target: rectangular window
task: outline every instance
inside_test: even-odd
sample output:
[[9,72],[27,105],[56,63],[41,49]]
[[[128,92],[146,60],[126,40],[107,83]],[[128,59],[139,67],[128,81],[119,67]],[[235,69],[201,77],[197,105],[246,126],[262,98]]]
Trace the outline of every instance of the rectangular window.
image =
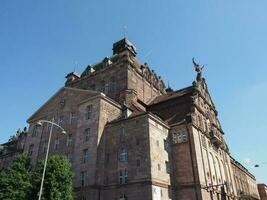
[[128,156],[127,152],[125,148],[122,148],[120,152],[119,159],[121,161],[127,161],[128,160]]
[[119,196],[118,200],[127,200],[127,196],[123,194],[124,195]]
[[158,164],[158,171],[161,171],[161,166],[162,165]]
[[120,170],[119,173],[119,184],[124,184],[128,182],[128,173],[126,169],[122,170]]
[[68,147],[72,146],[72,135],[70,133],[67,137],[67,145]]
[[59,146],[59,138],[56,138],[54,142],[54,150],[58,150]]
[[137,167],[140,167],[140,160],[137,160]]
[[82,163],[86,163],[88,161],[89,157],[89,153],[88,149],[84,149],[82,153]]
[[90,128],[86,128],[88,129],[85,129],[84,134],[84,140],[85,142],[89,141],[90,135]]
[[37,134],[38,130],[38,126],[36,125],[34,125],[32,133],[32,137],[35,137]]
[[30,157],[33,153],[34,144],[31,144],[29,147],[28,154]]
[[85,186],[86,184],[87,172],[86,171],[82,171],[80,174],[80,178],[81,186]]
[[86,200],[86,197],[84,196],[82,196],[82,200]]
[[63,126],[64,124],[64,120],[63,116],[60,116],[58,120],[58,124],[59,126]]
[[52,126],[49,122],[47,125],[47,132],[50,132]]
[[75,118],[75,114],[72,112],[70,112],[69,117],[69,124],[72,125],[73,125]]
[[44,141],[43,143],[43,147],[42,152],[45,153],[46,153],[47,149],[47,141]]
[[71,163],[71,153],[67,153],[66,156],[66,157]]
[[156,143],[159,148],[159,141],[157,139]]
[[109,163],[109,159],[110,155],[108,152],[106,155],[106,163]]
[[127,132],[126,134],[126,129],[127,128],[123,127],[121,129],[121,134],[122,136],[126,136]]
[[92,105],[88,105],[86,108],[86,112],[85,116],[87,120],[91,118],[92,110]]

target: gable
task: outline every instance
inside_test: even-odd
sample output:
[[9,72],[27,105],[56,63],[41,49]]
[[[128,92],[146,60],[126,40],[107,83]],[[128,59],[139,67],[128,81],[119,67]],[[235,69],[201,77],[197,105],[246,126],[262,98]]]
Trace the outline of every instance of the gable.
[[49,113],[57,111],[55,110],[70,109],[78,104],[82,101],[89,98],[101,94],[98,92],[74,88],[67,87],[63,87],[60,89],[49,99],[31,116],[29,118],[27,121],[29,123],[36,120],[46,116],[48,112]]

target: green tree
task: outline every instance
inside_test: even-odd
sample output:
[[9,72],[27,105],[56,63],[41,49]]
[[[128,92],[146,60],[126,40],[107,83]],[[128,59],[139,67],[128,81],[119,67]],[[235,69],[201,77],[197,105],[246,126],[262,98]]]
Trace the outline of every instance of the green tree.
[[25,154],[18,154],[15,159],[13,163],[10,168],[1,171],[0,174],[0,199],[11,200],[27,200],[31,199],[30,194],[31,196],[32,186],[31,182],[32,178],[32,173],[31,168],[30,161],[29,157]]
[[[45,175],[44,184],[42,195],[42,200],[73,200],[72,181],[72,177],[71,166],[69,162],[64,156],[54,155],[48,158],[47,166]],[[34,195],[32,196],[38,196],[43,170],[44,162],[43,160],[38,163],[34,176],[33,183],[35,187],[34,190]]]

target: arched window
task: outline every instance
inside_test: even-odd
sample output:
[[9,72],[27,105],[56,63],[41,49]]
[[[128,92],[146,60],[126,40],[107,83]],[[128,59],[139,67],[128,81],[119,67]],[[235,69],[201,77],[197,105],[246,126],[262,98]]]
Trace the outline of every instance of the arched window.
[[127,161],[128,160],[128,156],[127,152],[125,148],[122,148],[120,152],[119,159],[121,161]]

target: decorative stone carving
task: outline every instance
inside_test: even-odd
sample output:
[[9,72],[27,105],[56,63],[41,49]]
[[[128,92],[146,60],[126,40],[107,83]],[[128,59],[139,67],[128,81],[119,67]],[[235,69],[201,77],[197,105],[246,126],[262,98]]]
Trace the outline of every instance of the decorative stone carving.
[[188,141],[188,137],[187,132],[185,128],[181,128],[181,129],[174,133],[173,134],[173,144],[178,144],[176,143],[180,144],[178,143],[183,143]]

